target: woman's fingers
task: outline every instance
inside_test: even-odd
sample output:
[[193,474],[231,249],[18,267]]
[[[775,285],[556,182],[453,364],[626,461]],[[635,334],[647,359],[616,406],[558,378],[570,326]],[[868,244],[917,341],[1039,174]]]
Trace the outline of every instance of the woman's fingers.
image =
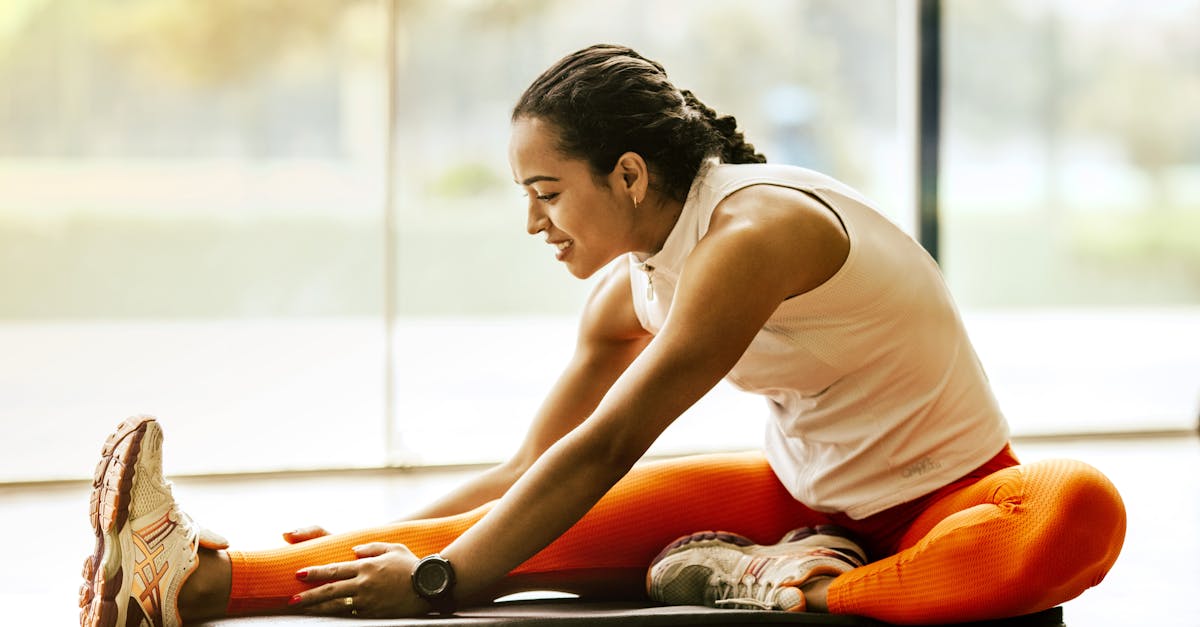
[[392,551],[398,551],[413,555],[411,551],[405,545],[392,543],[378,542],[373,542],[356,546],[352,549],[358,558],[376,557]]
[[284,540],[290,544],[295,544],[316,538],[325,536],[330,534],[323,527],[316,525],[299,528],[295,530],[283,533]]
[[305,613],[336,616],[377,617],[388,616],[415,616],[429,611],[426,603],[417,597],[409,583],[417,557],[405,546],[401,544],[374,542],[354,547],[356,560],[309,567],[296,572],[297,579],[314,587],[294,596],[289,603],[292,607]]
[[300,581],[314,584],[329,581],[339,581],[354,578],[358,570],[358,565],[353,562],[340,562],[323,565],[306,567],[296,572],[295,577]]
[[303,607],[305,613],[310,614],[338,616],[359,616],[362,612],[361,608],[358,608],[354,601],[354,597],[340,597]]
[[356,615],[362,608],[358,607],[355,596],[356,588],[346,584],[339,582],[320,586],[296,595],[289,602],[289,606],[300,609],[309,614],[344,615]]

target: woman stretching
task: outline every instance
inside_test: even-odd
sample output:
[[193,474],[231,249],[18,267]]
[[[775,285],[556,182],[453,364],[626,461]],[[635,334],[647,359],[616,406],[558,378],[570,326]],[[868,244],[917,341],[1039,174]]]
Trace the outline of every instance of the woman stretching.
[[[288,612],[379,617],[446,613],[514,591],[536,589],[671,603],[858,614],[893,623],[957,622],[1011,616],[1053,607],[1099,583],[1118,556],[1125,530],[1124,506],[1112,484],[1094,468],[1072,460],[1020,464],[1008,444],[1008,428],[933,259],[851,188],[813,170],[766,164],[736,126],[669,81],[662,66],[622,46],[596,45],[568,55],[535,80],[513,109],[509,158],[515,181],[528,193],[527,231],[544,237],[573,276],[588,277],[619,258],[591,295],[583,314],[575,354],[537,412],[521,447],[508,461],[476,477],[407,520],[333,536],[316,527],[285,536],[291,544],[265,551],[234,551],[178,509],[161,469],[161,430],[152,417],[131,417],[105,443],[90,504],[97,548],[85,562],[81,623],[86,626],[171,625],[217,616]],[[698,456],[636,464],[661,432],[721,379],[766,398],[771,416],[762,452]],[[737,416],[728,417],[728,430],[743,428]]]

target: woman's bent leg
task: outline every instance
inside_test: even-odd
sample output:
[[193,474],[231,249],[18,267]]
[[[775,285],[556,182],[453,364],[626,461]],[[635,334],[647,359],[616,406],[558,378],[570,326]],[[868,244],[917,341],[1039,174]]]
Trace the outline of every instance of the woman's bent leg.
[[[716,529],[738,533],[761,543],[773,542],[794,527],[826,523],[828,519],[798,503],[781,485],[760,452],[696,456],[639,464],[564,535],[513,571],[497,592],[534,588],[567,590],[589,594],[624,594],[636,589],[640,595],[646,568],[657,553],[670,541],[701,529]],[[396,523],[362,531],[332,535],[272,550],[251,552],[229,551],[232,582],[228,613],[235,614],[281,610],[293,595],[307,588],[293,574],[305,566],[356,559],[351,547],[374,541],[405,543],[418,557],[439,551],[487,514],[488,504],[467,513],[446,518]]]
[[1065,602],[1100,582],[1117,558],[1124,539],[1126,511],[1114,486],[1099,471],[1079,461],[1051,460],[1006,468],[935,502],[918,517],[902,539],[897,554],[840,576],[830,586],[827,599],[830,612],[864,615],[894,623],[928,623],[982,620],[1035,612]]

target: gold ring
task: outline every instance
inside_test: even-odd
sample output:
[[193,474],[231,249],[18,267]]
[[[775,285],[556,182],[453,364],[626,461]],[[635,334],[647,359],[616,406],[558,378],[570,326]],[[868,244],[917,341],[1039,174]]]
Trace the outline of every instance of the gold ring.
[[354,605],[355,603],[353,597],[344,597],[342,600],[342,604],[346,607],[352,610],[354,609]]

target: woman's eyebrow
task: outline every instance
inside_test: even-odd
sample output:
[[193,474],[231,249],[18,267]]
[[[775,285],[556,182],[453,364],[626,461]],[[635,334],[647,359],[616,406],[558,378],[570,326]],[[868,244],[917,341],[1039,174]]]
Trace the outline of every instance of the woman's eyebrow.
[[537,182],[546,181],[551,181],[556,182],[560,180],[560,178],[543,175],[536,175],[528,178],[524,180],[519,183],[520,185],[527,186]]

